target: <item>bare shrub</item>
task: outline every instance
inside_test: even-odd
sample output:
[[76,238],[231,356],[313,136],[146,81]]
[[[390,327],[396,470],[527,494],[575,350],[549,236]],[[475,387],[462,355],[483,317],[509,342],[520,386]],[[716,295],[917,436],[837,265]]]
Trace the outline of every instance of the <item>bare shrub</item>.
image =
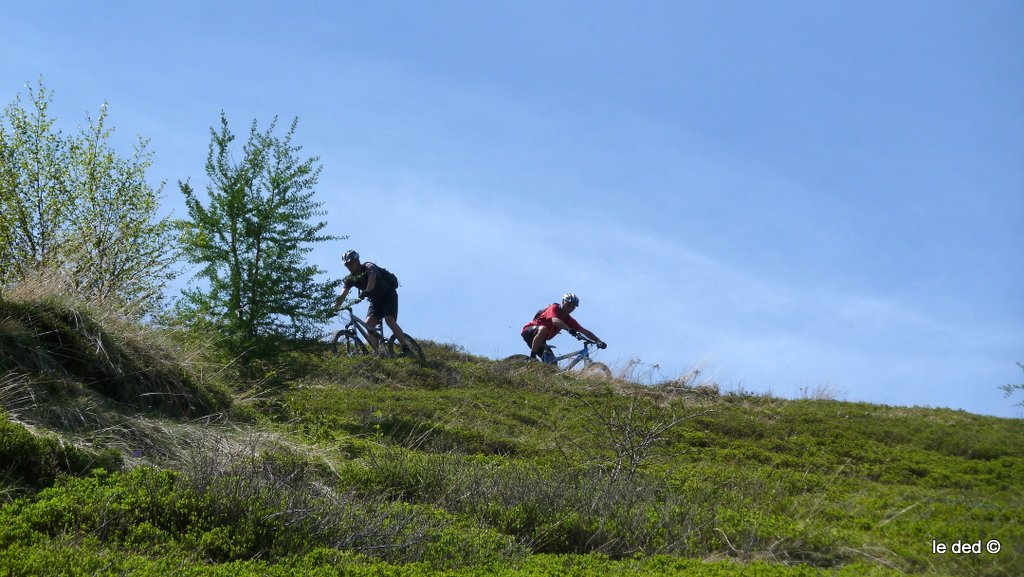
[[639,394],[619,401],[598,403],[578,398],[586,409],[585,415],[592,438],[565,441],[574,450],[585,455],[588,463],[605,472],[610,481],[614,482],[621,478],[632,479],[640,468],[655,458],[657,449],[666,442],[670,431],[682,422],[711,412],[710,410],[678,416]]
[[659,364],[652,364],[643,362],[639,357],[631,357],[626,363],[615,371],[615,378],[636,384],[645,385],[650,385],[657,381],[662,379],[661,374],[661,368]]
[[695,366],[678,378],[661,382],[655,386],[656,389],[671,396],[688,397],[702,399],[714,399],[720,395],[720,386],[708,373],[704,363]]
[[840,392],[831,384],[823,383],[812,387],[805,386],[800,388],[801,393],[800,398],[805,400],[824,401],[832,401],[837,400]]

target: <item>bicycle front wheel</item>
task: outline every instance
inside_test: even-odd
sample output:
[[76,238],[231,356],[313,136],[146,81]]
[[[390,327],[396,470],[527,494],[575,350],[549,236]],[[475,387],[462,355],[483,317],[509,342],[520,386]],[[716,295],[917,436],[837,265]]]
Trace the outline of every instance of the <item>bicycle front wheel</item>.
[[583,375],[591,377],[610,378],[612,377],[612,372],[608,366],[599,362],[593,362],[583,367],[580,373]]
[[357,355],[365,354],[369,351],[366,346],[354,331],[342,329],[336,332],[332,342],[332,347],[333,351],[336,356],[347,356],[349,357]]
[[[408,345],[409,353],[405,355],[419,362],[425,362],[425,356],[420,346],[415,339],[405,333],[405,338]],[[403,352],[401,344],[396,335],[392,335],[388,342],[388,350],[392,356],[397,357],[403,356]]]

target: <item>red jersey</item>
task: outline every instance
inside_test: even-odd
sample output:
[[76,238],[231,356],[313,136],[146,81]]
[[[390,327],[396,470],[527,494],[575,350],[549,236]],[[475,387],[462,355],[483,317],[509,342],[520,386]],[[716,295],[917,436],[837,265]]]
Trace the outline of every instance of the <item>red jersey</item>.
[[552,320],[557,317],[574,331],[578,331],[582,328],[576,320],[570,315],[562,310],[561,306],[557,303],[553,303],[542,311],[530,322],[523,327],[522,331],[525,331],[531,327],[536,326],[545,326],[549,328],[549,332],[546,336],[546,340],[549,340],[559,333],[561,329],[554,326]]

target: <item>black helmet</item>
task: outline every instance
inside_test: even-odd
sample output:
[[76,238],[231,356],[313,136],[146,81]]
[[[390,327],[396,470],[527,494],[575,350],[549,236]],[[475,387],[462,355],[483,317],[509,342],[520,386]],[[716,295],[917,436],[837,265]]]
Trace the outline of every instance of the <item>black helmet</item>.
[[353,261],[358,261],[360,258],[359,254],[353,250],[349,250],[345,252],[342,258],[343,263],[346,264]]

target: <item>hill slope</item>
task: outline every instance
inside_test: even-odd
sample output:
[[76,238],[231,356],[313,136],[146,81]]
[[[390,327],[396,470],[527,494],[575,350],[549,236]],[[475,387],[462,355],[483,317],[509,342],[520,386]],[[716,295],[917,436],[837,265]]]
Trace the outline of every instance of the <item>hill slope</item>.
[[[449,346],[426,343],[427,363],[373,358],[335,358],[313,350],[293,354],[256,387],[232,382],[223,366],[210,370],[164,335],[57,303],[0,303],[0,574],[389,575],[615,575],[899,575],[1024,575],[1024,427],[1020,421],[977,416],[964,412],[720,393],[715,389],[670,382],[645,388],[622,380],[590,380],[535,365],[487,360]],[[996,541],[999,553],[939,554],[935,546]]]

